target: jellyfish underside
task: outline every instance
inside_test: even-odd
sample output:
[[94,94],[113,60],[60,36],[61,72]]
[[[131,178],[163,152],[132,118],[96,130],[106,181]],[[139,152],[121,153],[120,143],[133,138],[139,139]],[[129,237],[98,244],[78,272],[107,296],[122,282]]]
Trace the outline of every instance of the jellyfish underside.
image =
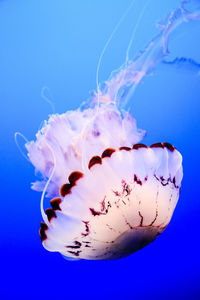
[[[140,142],[144,136],[145,132],[137,128],[135,119],[126,111],[121,109],[144,76],[152,73],[156,65],[164,60],[169,53],[167,47],[169,36],[172,30],[182,23],[200,19],[200,13],[195,4],[195,10],[190,11],[185,8],[186,4],[199,2],[192,1],[184,1],[178,9],[173,11],[165,20],[161,31],[136,58],[127,62],[109,78],[102,87],[98,86],[97,93],[93,93],[88,102],[75,111],[70,111],[60,115],[53,114],[36,135],[36,140],[26,144],[30,161],[41,175],[43,179],[32,184],[34,190],[43,192],[41,207],[44,223],[41,223],[40,234],[43,245],[47,250],[54,252],[60,252],[64,257],[72,260],[77,259],[108,260],[124,257],[146,246],[162,233],[169,223],[178,200],[183,175],[182,166],[182,156],[173,146],[166,142],[162,143],[156,143],[148,147]],[[45,191],[50,199],[51,208],[43,210],[43,202]],[[194,64],[193,60],[179,59],[169,63],[173,65],[184,63]],[[199,70],[198,64],[195,64],[195,68]]]

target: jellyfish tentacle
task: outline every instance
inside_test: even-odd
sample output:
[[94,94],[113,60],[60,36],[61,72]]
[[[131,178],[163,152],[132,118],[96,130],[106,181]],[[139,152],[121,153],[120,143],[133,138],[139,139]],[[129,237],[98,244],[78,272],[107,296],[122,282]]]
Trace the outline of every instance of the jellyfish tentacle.
[[19,132],[15,132],[14,136],[15,142],[16,145],[19,151],[24,158],[30,163],[31,163],[31,162],[28,156],[26,156],[19,145],[18,140],[19,135],[21,137],[22,137],[25,142],[25,145],[29,142],[27,138],[21,133]]
[[102,60],[105,53],[110,43],[117,31],[120,26],[129,12],[136,1],[137,0],[132,0],[131,3],[124,13],[121,17],[117,24],[114,28],[110,36],[105,44],[103,49],[100,55],[97,66],[96,75],[97,94],[98,99],[97,104],[98,102],[97,106],[99,106],[99,72]]
[[[145,76],[152,74],[156,66],[160,63],[164,61],[169,54],[168,46],[168,42],[170,34],[178,27],[182,24],[185,23],[189,24],[193,21],[200,21],[200,8],[198,5],[190,11],[185,8],[185,1],[182,1],[180,7],[174,10],[165,18],[165,22],[159,26],[161,30],[159,34],[158,34],[147,44],[146,48],[137,55],[127,63],[123,64],[120,68],[112,72],[108,80],[103,84],[101,89],[99,89],[98,93],[100,101],[104,101],[104,99],[109,102],[114,100],[119,107],[123,107],[127,104],[129,99],[137,86]],[[91,101],[97,101],[95,93]],[[189,1],[186,3],[192,3],[195,1]]]
[[[85,122],[85,126],[84,126],[80,135],[82,142],[82,167],[83,171],[86,171],[88,166],[88,147],[87,149],[88,141],[88,137],[91,133],[95,131],[95,126],[98,129],[96,134],[98,137],[98,134],[106,137],[108,145],[113,144],[118,145],[118,138],[124,134],[124,138],[127,142],[130,138],[130,130],[133,134],[133,129],[136,129],[136,125],[135,121],[128,112],[123,111],[123,118],[121,118],[120,114],[115,105],[111,105],[110,103],[105,103],[99,108],[98,115],[94,111],[94,116]],[[107,119],[111,119],[112,116],[114,121],[116,117],[112,115],[116,113],[118,120],[115,122],[121,122],[119,129],[119,137],[112,133],[114,129],[113,127],[111,131],[109,128],[113,122],[109,121],[110,125],[108,124]],[[144,131],[138,129],[138,136],[144,136]],[[101,123],[101,120],[106,122],[105,124]],[[110,116],[108,115],[110,111]],[[106,127],[106,123],[108,126]]]
[[41,212],[43,219],[46,223],[50,223],[49,222],[47,215],[44,210],[44,200],[45,194],[54,174],[56,169],[56,159],[53,151],[50,145],[46,142],[46,146],[50,149],[53,159],[53,168],[49,177],[44,187],[41,197],[40,206]]
[[129,60],[129,53],[135,37],[136,35],[137,30],[140,24],[146,10],[149,4],[152,0],[148,0],[143,7],[140,13],[135,26],[134,26],[130,40],[127,48],[125,62],[125,64],[126,66]]
[[174,68],[177,70],[182,71],[180,72],[186,71],[192,73],[190,74],[198,75],[199,77],[200,73],[200,64],[199,62],[194,60],[194,59],[183,57],[177,57],[172,60],[163,60],[162,65],[164,68],[168,68],[167,67],[171,69]]
[[[36,171],[42,174],[42,178],[49,178],[50,174],[50,170],[54,164],[52,153],[46,143],[50,145],[56,158],[56,167],[54,175],[47,188],[48,197],[59,197],[59,187],[67,181],[67,175],[75,169],[81,172],[86,172],[88,168],[88,163],[91,157],[95,155],[101,155],[104,149],[112,146],[116,149],[125,144],[130,147],[134,144],[140,142],[145,133],[137,128],[135,119],[126,111],[122,116],[115,106],[105,104],[100,107],[98,116],[93,116],[94,111],[92,108],[82,111],[78,110],[60,115],[52,115],[41,130],[37,133],[35,142],[30,142],[25,145],[31,162],[35,167]],[[36,182],[32,185],[33,190],[42,191],[47,181],[44,180]]]
[[45,101],[50,105],[51,109],[53,114],[55,114],[55,106],[54,104],[45,93],[48,92],[51,99],[52,97],[52,95],[51,95],[49,87],[45,86],[43,86],[41,92],[41,96],[44,100]]

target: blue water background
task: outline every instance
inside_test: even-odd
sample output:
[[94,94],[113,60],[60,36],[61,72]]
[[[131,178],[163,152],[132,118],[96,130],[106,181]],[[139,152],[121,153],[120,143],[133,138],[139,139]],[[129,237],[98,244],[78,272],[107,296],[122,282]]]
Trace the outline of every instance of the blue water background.
[[[85,261],[67,262],[57,253],[50,253],[43,248],[38,233],[41,218],[40,209],[40,194],[31,190],[29,184],[35,180],[33,167],[21,156],[14,142],[14,131],[21,131],[30,141],[34,137],[43,120],[48,118],[48,114],[52,113],[51,106],[41,98],[41,89],[45,86],[50,87],[56,112],[61,113],[71,109],[77,109],[82,102],[88,98],[88,92],[96,87],[95,76],[98,59],[104,45],[113,29],[130,2],[122,0],[86,0],[82,1],[50,0],[1,0],[0,5],[0,148],[1,179],[0,250],[1,256],[0,271],[0,299],[125,299],[129,300],[158,299],[200,299],[200,232],[199,228],[200,204],[199,188],[200,182],[200,144],[199,140],[200,124],[200,78],[189,71],[180,72],[175,69],[157,68],[153,76],[146,77],[138,87],[129,104],[139,127],[148,130],[144,142],[149,144],[160,141],[167,141],[175,145],[183,155],[184,176],[180,198],[172,219],[166,231],[154,242],[142,250],[126,258],[114,261]],[[103,59],[99,75],[101,81],[107,79],[111,71],[117,68],[123,63],[130,36],[140,11],[146,2],[137,0],[135,5],[113,39]],[[156,23],[180,3],[175,0],[152,0],[139,25],[131,51],[132,55],[144,47],[157,32]],[[191,57],[200,62],[200,24],[188,27],[184,25],[170,41],[169,49],[172,53],[171,58],[178,56]]]

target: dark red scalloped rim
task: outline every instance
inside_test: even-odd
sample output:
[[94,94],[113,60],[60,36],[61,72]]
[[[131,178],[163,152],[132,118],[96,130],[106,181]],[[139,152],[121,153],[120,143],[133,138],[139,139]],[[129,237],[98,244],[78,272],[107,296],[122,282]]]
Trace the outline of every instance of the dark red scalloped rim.
[[130,151],[132,149],[129,147],[127,147],[123,146],[125,147],[121,147],[120,146],[119,151],[125,150],[126,151]]
[[110,157],[111,157],[111,156],[116,150],[113,148],[108,148],[104,150],[101,156],[101,158]]
[[49,208],[45,210],[47,217],[49,221],[50,222],[53,217],[56,217],[56,214],[54,210],[50,208]]
[[144,144],[140,143],[136,144],[134,144],[132,148],[133,149],[137,150],[143,148],[148,148],[148,146]]
[[50,203],[52,207],[53,210],[61,210],[60,206],[61,200],[61,198],[55,198],[51,200]]
[[[85,175],[83,173],[78,171],[74,171],[68,176],[69,183],[63,184],[60,189],[60,194],[63,198],[64,197],[68,194],[72,193],[71,192],[72,187],[76,185],[77,181]],[[103,151],[103,152],[101,156],[93,156],[90,160],[88,164],[88,168],[91,169],[94,165],[98,164],[102,164],[102,160],[106,157],[111,157],[114,152],[116,152],[116,149],[112,148],[108,148]],[[49,221],[50,222],[56,215],[55,211],[60,210],[61,212],[60,204],[62,200],[60,199],[62,198],[55,198],[50,201],[52,208],[49,208],[45,210],[47,217]],[[166,142],[163,143],[155,143],[149,146],[149,148],[166,148],[170,151],[173,152],[176,148],[170,144]],[[140,143],[133,145],[132,149],[129,147],[124,146],[119,148],[118,150],[121,151],[129,151],[133,149],[136,150],[143,148],[148,148],[148,146],[144,144]],[[42,243],[45,239],[47,239],[46,232],[48,228],[48,227],[45,223],[41,222],[41,227],[39,231]],[[134,179],[137,180],[137,178]]]
[[161,143],[155,143],[151,145],[150,148],[163,148],[164,150],[164,145]]
[[175,147],[169,143],[165,142],[164,144],[163,142],[164,147],[165,147],[172,152],[175,150]]
[[100,156],[93,156],[90,160],[88,166],[89,169],[93,166],[97,164],[102,164],[102,160]]
[[83,173],[78,171],[75,171],[71,173],[68,178],[69,182],[70,183],[63,184],[60,189],[60,195],[63,197],[67,196],[66,195],[71,193],[71,189],[82,176],[83,178]]
[[47,239],[46,231],[48,228],[47,224],[42,222],[40,224],[40,228],[39,232],[40,236],[42,242]]

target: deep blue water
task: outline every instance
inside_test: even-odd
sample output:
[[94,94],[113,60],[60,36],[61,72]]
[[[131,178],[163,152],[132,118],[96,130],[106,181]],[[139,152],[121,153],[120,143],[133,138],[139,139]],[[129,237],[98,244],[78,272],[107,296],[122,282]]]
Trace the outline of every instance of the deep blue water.
[[[126,258],[114,261],[85,261],[67,262],[57,253],[50,253],[43,248],[38,234],[39,224],[42,219],[40,213],[40,194],[30,190],[30,182],[35,180],[33,167],[21,156],[14,142],[14,131],[21,131],[29,140],[33,139],[41,123],[52,112],[51,107],[41,98],[41,89],[45,86],[49,86],[56,112],[61,113],[71,109],[76,109],[88,96],[88,92],[95,88],[95,76],[98,59],[104,45],[113,29],[130,2],[122,0],[86,0],[82,1],[54,0],[0,0],[0,116],[1,198],[0,279],[0,299],[125,299],[129,300],[158,299],[200,299],[200,236],[199,232],[200,208],[199,186],[200,178],[199,140],[200,124],[200,77],[187,70],[181,72],[176,70],[157,68],[153,76],[146,77],[136,90],[129,105],[139,127],[148,131],[144,141],[148,144],[160,141],[167,141],[175,145],[183,156],[184,176],[180,198],[172,219],[166,231],[154,242],[142,250]],[[100,71],[100,81],[106,80],[113,69],[117,68],[123,63],[128,42],[139,13],[146,1],[137,1],[113,39],[103,59]],[[136,34],[132,49],[132,54],[143,48],[157,32],[156,23],[181,2],[174,0],[152,0],[144,14]],[[200,63],[200,21],[198,25],[180,28],[169,46],[173,58],[177,56],[191,57]]]

